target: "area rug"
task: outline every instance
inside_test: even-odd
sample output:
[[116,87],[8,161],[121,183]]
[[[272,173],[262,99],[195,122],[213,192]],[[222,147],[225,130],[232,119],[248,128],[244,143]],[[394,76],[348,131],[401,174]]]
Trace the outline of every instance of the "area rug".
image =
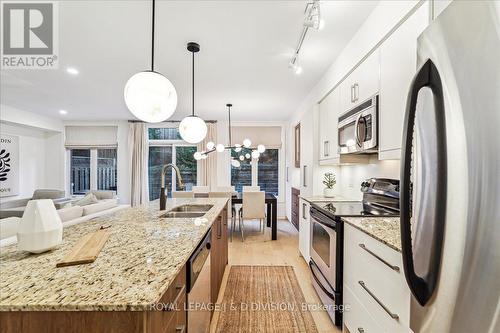
[[306,303],[292,266],[231,266],[227,284],[225,290],[223,300],[218,309],[219,315],[216,332],[280,332],[318,332],[311,314],[308,310],[303,308]]

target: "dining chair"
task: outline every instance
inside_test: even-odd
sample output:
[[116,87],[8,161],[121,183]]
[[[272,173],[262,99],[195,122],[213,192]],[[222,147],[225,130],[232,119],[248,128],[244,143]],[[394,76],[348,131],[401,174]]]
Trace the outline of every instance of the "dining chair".
[[172,194],[172,198],[194,198],[194,192],[190,191],[173,191]]
[[260,186],[243,186],[243,192],[254,191],[252,192],[259,191],[260,191]]
[[[228,191],[212,191],[208,193],[209,198],[229,198],[227,205],[228,207],[228,216],[231,220],[231,231],[232,229],[234,224],[233,222],[236,218],[236,211],[232,204],[231,200],[232,196],[232,192]],[[232,242],[232,238],[231,236],[231,240]]]
[[192,186],[192,190],[195,194],[198,193],[208,193],[210,190],[209,186]]
[[265,191],[244,191],[243,193],[242,208],[239,214],[239,225],[241,233],[242,241],[244,241],[244,231],[243,233],[244,225],[244,220],[253,219],[260,219],[260,228],[264,233],[265,208]]
[[215,190],[217,192],[227,192],[236,193],[236,191],[235,186],[217,186]]

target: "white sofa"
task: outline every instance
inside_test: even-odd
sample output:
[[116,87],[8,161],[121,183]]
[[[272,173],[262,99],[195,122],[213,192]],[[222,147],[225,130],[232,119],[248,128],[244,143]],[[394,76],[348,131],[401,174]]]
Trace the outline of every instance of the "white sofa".
[[[65,227],[81,223],[97,217],[112,213],[130,207],[129,205],[118,205],[118,199],[114,198],[112,199],[102,199],[97,203],[84,206],[77,206],[77,205],[57,210],[63,224],[63,227]],[[0,219],[0,247],[17,243],[17,231],[21,218],[19,217],[7,217],[9,218]]]

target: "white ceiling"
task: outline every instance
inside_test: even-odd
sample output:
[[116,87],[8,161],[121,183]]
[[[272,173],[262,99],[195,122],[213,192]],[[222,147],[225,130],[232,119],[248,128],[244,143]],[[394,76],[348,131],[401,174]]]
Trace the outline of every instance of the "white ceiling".
[[[165,75],[176,86],[179,102],[176,112],[172,118],[178,120],[191,111],[191,55],[186,49],[187,41],[197,41],[202,47],[196,58],[196,112],[205,119],[226,119],[225,103],[233,102],[233,119],[258,121],[287,119],[306,96],[376,5],[377,1],[322,1],[321,8],[326,25],[322,31],[309,30],[299,58],[304,72],[296,76],[287,66],[299,38],[306,1],[158,1],[156,7],[156,52],[155,69]],[[61,1],[59,8],[59,41],[60,65],[58,70],[1,70],[1,103],[29,111],[70,120],[96,120],[133,119],[123,101],[123,88],[130,75],[150,68],[150,33],[151,1],[98,1]],[[77,68],[81,73],[75,77],[66,72],[68,65]],[[67,109],[68,115],[59,115],[59,109]]]

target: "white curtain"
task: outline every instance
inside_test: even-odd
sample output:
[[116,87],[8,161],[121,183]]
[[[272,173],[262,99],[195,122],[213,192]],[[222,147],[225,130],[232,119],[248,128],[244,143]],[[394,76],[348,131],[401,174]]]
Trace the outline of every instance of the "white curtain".
[[128,142],[130,151],[131,181],[131,205],[135,206],[149,202],[148,179],[148,156],[149,150],[147,132],[148,134],[146,123],[129,123],[129,140]]
[[[197,183],[201,186],[207,186],[211,189],[215,188],[217,184],[212,184],[217,178],[217,151],[209,154],[207,159],[202,160],[198,161],[197,165],[198,169],[198,175],[199,179]],[[217,143],[217,123],[207,122],[207,134],[204,140],[197,145],[197,151],[207,151],[206,144],[210,141]]]

